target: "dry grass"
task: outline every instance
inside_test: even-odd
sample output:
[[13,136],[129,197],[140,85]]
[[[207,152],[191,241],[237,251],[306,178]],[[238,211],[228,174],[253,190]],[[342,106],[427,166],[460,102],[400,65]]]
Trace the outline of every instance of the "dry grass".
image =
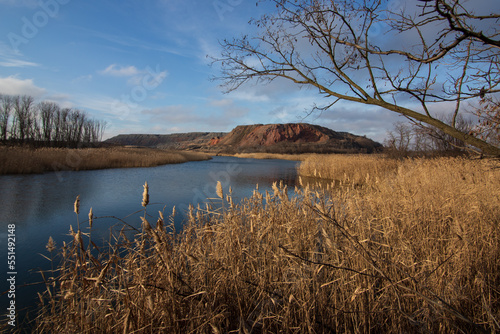
[[348,181],[355,184],[361,184],[366,182],[367,177],[372,179],[379,178],[384,178],[395,172],[401,162],[394,159],[386,158],[381,155],[368,155],[364,154],[354,155],[345,155],[332,154],[328,155],[309,155],[300,165],[298,172],[302,177],[323,179],[341,181]]
[[[114,233],[109,246],[98,249],[90,242],[90,233],[72,232],[74,241],[61,249],[62,261],[51,280],[46,273],[47,289],[41,299],[43,303],[37,322],[37,331],[41,333],[69,332],[90,333],[154,333],[158,332],[181,333],[305,333],[344,332],[355,333],[460,333],[500,331],[500,170],[493,162],[446,158],[431,160],[405,160],[395,168],[381,158],[379,167],[371,167],[378,177],[368,176],[358,187],[336,187],[329,190],[298,189],[290,197],[285,187],[274,185],[272,194],[257,192],[237,206],[226,193],[217,208],[193,208],[182,232],[176,233],[161,212],[155,225],[145,208],[142,230],[132,236],[123,229]],[[353,157],[352,168],[368,168]],[[379,173],[384,167],[390,170],[387,174]]]
[[175,163],[179,163],[196,160],[205,160],[210,158],[208,154],[181,151],[165,150],[146,148],[127,148],[123,147],[109,148],[93,148],[77,149],[55,148],[44,148],[12,147],[0,146],[0,174],[20,174],[39,173],[62,170],[83,170],[113,168],[144,167],[149,167]]

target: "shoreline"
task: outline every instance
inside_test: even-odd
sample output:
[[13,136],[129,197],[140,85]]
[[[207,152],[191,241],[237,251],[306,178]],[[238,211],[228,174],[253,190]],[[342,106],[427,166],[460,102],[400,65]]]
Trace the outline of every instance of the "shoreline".
[[259,159],[263,160],[268,159],[287,160],[294,161],[303,161],[309,157],[315,155],[315,153],[304,153],[292,154],[270,153],[236,153],[234,154],[218,153],[218,156],[227,156],[246,159]]
[[182,163],[192,161],[199,161],[211,159],[211,155],[203,153],[195,152],[132,147],[90,148],[79,148],[75,149],[63,148],[46,148],[12,147],[0,146],[0,175],[38,174],[50,172],[91,170],[121,168],[157,167],[161,165]]

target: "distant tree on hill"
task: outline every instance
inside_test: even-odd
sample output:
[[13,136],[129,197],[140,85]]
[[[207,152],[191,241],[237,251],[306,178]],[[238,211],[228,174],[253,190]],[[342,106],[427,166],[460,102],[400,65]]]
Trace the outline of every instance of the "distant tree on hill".
[[[415,122],[432,127],[486,154],[500,156],[499,142],[492,141],[476,132],[464,132],[459,128],[458,117],[466,110],[465,102],[477,103],[481,99],[490,99],[500,92],[500,39],[499,10],[496,2],[489,8],[474,8],[475,2],[460,0],[425,0],[397,1],[375,0],[269,0],[276,10],[250,22],[258,28],[256,34],[221,41],[222,53],[213,62],[220,64],[222,73],[219,77],[227,91],[236,90],[248,81],[269,82],[281,77],[299,85],[313,87],[330,100],[326,105],[313,108],[327,110],[340,100],[381,107],[402,115]],[[442,121],[435,113],[442,106],[449,108],[451,122]],[[487,131],[490,123],[485,122],[480,124]]]

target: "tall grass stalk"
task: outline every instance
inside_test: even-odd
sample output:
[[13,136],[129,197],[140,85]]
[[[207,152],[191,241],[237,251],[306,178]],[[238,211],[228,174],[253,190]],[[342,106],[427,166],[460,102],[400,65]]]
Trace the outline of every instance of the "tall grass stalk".
[[[283,184],[276,183],[272,193],[257,191],[239,204],[226,205],[223,210],[190,208],[189,219],[181,232],[173,233],[173,226],[164,226],[162,213],[155,227],[143,224],[143,231],[132,237],[123,229],[115,231],[109,245],[100,249],[95,257],[77,249],[83,245],[76,241],[61,250],[62,259],[55,282],[56,292],[43,294],[36,330],[41,333],[67,332],[222,333],[233,332],[256,333],[304,333],[345,332],[415,333],[500,332],[500,169],[491,162],[449,158],[430,160],[405,160],[395,167],[380,159],[381,166],[372,168],[376,175],[359,177],[359,187],[334,187],[327,190],[305,186],[291,195]],[[356,160],[350,165],[366,167]]]

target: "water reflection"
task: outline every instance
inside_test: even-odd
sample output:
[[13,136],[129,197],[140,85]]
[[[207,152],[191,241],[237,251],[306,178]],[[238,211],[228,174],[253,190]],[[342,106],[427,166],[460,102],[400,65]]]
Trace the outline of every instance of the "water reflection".
[[[216,198],[215,187],[217,181],[221,181],[225,192],[231,186],[235,200],[250,196],[257,183],[261,191],[270,190],[273,182],[281,180],[292,190],[295,185],[297,161],[243,159],[228,157],[214,157],[213,160],[147,168],[119,169],[88,171],[50,173],[38,175],[0,176],[0,258],[7,259],[7,224],[16,224],[16,249],[17,285],[40,280],[40,275],[32,270],[37,268],[46,269],[50,267],[50,263],[38,254],[46,254],[45,246],[49,237],[53,237],[59,247],[63,241],[70,242],[68,234],[70,224],[76,230],[76,216],[72,209],[76,196],[80,194],[80,219],[83,227],[91,206],[96,217],[115,216],[136,227],[140,226],[139,214],[129,215],[142,209],[141,202],[144,181],[148,182],[150,189],[150,204],[147,212],[156,217],[159,210],[169,215],[174,205],[177,209],[176,228],[181,228],[184,215],[190,203],[196,204],[206,202],[208,198]],[[93,238],[106,240],[109,236],[109,227],[117,223],[117,219],[101,218],[94,221]],[[37,287],[21,289],[16,296],[18,300],[18,309],[33,302]],[[6,307],[7,298],[4,294],[0,299],[0,309]],[[0,292],[8,290],[6,281],[1,281]]]

